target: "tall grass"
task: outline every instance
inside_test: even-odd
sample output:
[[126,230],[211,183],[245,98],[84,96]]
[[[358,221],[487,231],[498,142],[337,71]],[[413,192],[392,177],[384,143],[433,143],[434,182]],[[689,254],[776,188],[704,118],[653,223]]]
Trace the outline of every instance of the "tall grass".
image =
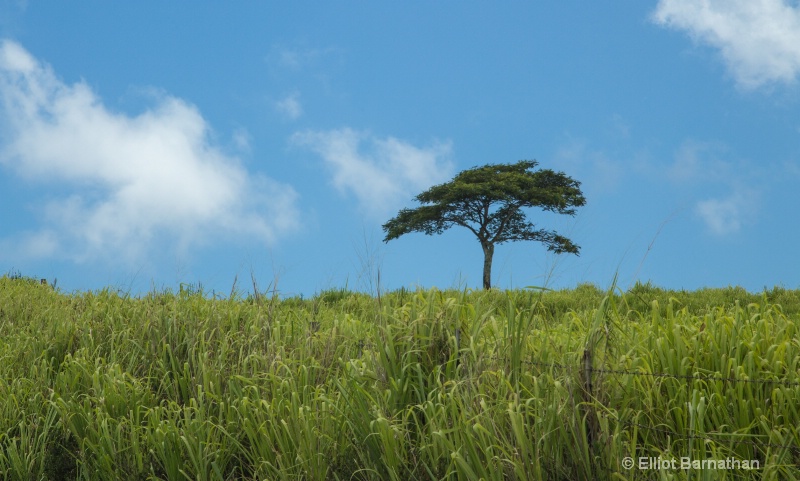
[[[345,290],[327,291],[311,299],[232,295],[230,299],[210,298],[198,289],[153,293],[138,299],[111,291],[65,294],[23,279],[0,279],[0,480],[169,480],[393,480],[800,479],[800,387],[800,339],[796,327],[800,305],[798,292],[778,288],[755,295],[735,288],[687,292],[666,291],[642,283],[625,292],[584,285],[563,292],[400,290],[374,297]],[[624,457],[758,460],[759,470],[644,470],[622,466]],[[587,392],[586,359],[593,389]]]

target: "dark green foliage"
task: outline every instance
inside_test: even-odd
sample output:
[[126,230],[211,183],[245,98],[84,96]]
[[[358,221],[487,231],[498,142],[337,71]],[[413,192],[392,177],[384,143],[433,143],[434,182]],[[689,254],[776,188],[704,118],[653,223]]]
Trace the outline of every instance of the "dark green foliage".
[[53,439],[48,443],[45,456],[44,469],[47,481],[57,481],[77,479],[78,462],[79,454],[78,444],[72,436],[67,433],[58,431],[54,431]]
[[345,301],[349,298],[360,295],[357,293],[349,290],[345,288],[339,289],[330,289],[322,291],[317,297],[319,301],[327,305],[333,305],[339,302]]
[[483,283],[486,290],[491,287],[491,261],[495,245],[513,241],[536,241],[542,243],[552,252],[578,254],[580,248],[570,240],[554,231],[539,228],[527,219],[524,208],[539,208],[545,211],[574,216],[576,207],[585,205],[585,199],[580,189],[580,183],[561,172],[545,169],[536,170],[538,163],[534,161],[520,161],[514,164],[491,164],[462,171],[451,181],[431,188],[414,198],[423,205],[414,209],[404,209],[382,226],[386,234],[385,242],[412,232],[421,232],[428,235],[439,234],[456,225],[469,229],[478,239],[484,252],[484,268]]

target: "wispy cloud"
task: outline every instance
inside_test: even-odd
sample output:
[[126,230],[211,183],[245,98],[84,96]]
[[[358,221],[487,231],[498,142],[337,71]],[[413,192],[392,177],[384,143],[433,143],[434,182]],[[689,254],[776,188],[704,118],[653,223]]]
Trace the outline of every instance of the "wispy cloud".
[[39,231],[20,234],[1,243],[19,245],[15,253],[38,257],[58,254],[76,260],[107,258],[133,261],[147,253],[155,239],[169,238],[178,249],[216,239],[220,232],[271,242],[297,225],[296,194],[292,188],[263,176],[249,174],[235,157],[226,154],[211,142],[209,126],[194,106],[174,97],[160,96],[149,109],[135,117],[110,110],[85,83],[65,84],[45,65],[39,62],[17,43],[5,40],[0,46],[0,164],[30,183],[49,183],[69,192],[65,197],[47,201],[42,211],[44,224]]
[[372,218],[383,219],[395,209],[409,203],[414,196],[432,185],[446,181],[452,176],[454,166],[451,160],[452,148],[450,142],[438,142],[426,147],[418,147],[393,137],[379,138],[368,133],[347,128],[337,130],[297,132],[290,140],[295,145],[305,147],[319,154],[332,171],[334,186],[341,192],[355,195],[363,211]]
[[800,70],[800,8],[795,3],[784,0],[660,0],[652,17],[655,22],[663,26],[687,32],[697,41],[719,49],[728,68],[740,86],[747,88],[754,88],[773,82],[794,83]]
[[324,59],[339,59],[342,54],[342,50],[334,46],[322,47],[292,46],[278,45],[274,45],[271,50],[268,56],[268,60],[271,64],[297,71],[320,62]]
[[613,114],[610,120],[612,132],[614,132],[617,137],[624,139],[629,139],[631,135],[631,128],[629,124],[626,119],[619,114]]
[[727,147],[720,142],[706,141],[699,141],[691,139],[683,142],[675,153],[674,161],[667,169],[667,174],[671,181],[682,183],[713,182],[724,182],[732,176],[733,167],[731,161],[724,159],[729,155]]
[[251,152],[251,136],[249,132],[246,128],[241,127],[234,130],[232,137],[233,144],[238,151],[243,152]]
[[[665,167],[666,178],[675,185],[695,191],[699,189],[704,193],[693,197],[703,199],[694,201],[694,212],[703,223],[710,233],[719,236],[734,234],[753,221],[757,213],[761,191],[759,187],[762,177],[766,174],[763,168],[741,159],[736,159],[724,143],[713,141],[686,140],[677,149],[672,163]],[[708,195],[713,191],[718,195]]]
[[584,140],[570,137],[555,153],[553,162],[558,169],[564,170],[567,174],[583,181],[583,188],[588,192],[607,192],[614,191],[618,186],[626,173],[631,167],[619,159],[610,157],[604,152],[589,148]]
[[275,103],[276,110],[291,120],[296,120],[302,116],[304,111],[299,99],[300,96],[298,92],[293,92]]
[[720,236],[736,233],[740,231],[744,223],[752,217],[756,208],[758,196],[755,190],[739,186],[726,196],[721,198],[712,198],[696,202],[695,212],[702,220],[711,233]]
[[19,30],[19,20],[26,11],[28,6],[29,0],[0,0],[0,27],[5,31],[14,31]]

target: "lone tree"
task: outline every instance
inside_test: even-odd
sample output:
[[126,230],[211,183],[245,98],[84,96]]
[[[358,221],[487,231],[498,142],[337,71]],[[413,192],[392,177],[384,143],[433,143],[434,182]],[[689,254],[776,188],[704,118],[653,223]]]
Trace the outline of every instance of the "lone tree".
[[585,199],[579,187],[580,183],[561,172],[545,169],[536,170],[537,161],[520,161],[514,164],[491,164],[462,171],[451,181],[431,188],[414,198],[423,205],[414,209],[404,209],[382,226],[386,234],[384,243],[411,232],[422,232],[428,235],[439,234],[455,225],[466,227],[478,238],[484,253],[483,287],[490,290],[492,259],[495,245],[510,241],[537,241],[546,245],[553,252],[579,254],[579,247],[569,239],[551,231],[540,229],[527,220],[523,208],[539,207],[543,210],[562,214],[575,215],[575,208],[585,204]]

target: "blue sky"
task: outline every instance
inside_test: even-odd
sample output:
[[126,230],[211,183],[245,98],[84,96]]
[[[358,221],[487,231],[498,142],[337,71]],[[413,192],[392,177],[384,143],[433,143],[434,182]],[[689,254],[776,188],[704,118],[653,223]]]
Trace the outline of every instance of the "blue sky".
[[599,2],[258,2],[132,3],[0,1],[0,271],[54,279],[65,290],[115,288],[138,293],[190,283],[227,294],[237,277],[240,290],[276,285],[282,295],[310,294],[331,288],[374,290],[380,270],[380,287],[481,287],[482,251],[469,230],[454,228],[440,236],[408,235],[384,245],[381,226],[423,190],[473,166],[530,159],[580,180],[588,202],[574,218],[529,211],[537,225],[559,231],[581,246],[581,256],[553,255],[536,243],[505,243],[495,250],[493,281],[500,288],[529,286],[570,287],[585,281],[607,287],[617,273],[622,288],[638,280],[676,289],[736,285],[755,291],[771,286],[800,287],[798,207],[800,195],[800,5],[788,0],[679,0]]

